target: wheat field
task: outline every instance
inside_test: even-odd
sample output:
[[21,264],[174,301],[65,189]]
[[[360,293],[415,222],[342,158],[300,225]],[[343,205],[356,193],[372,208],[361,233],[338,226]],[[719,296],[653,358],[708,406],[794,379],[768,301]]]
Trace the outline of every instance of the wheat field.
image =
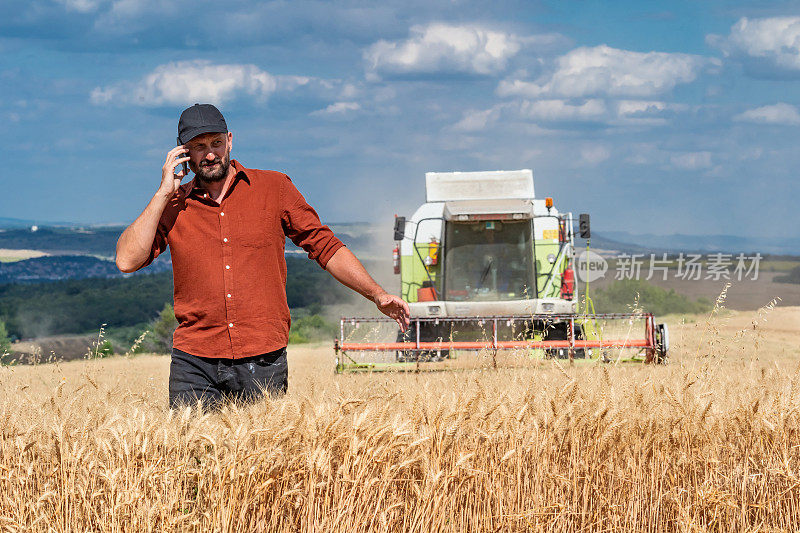
[[202,415],[189,410],[171,412],[166,408],[168,357],[149,355],[0,368],[0,530],[5,531],[783,531],[800,528],[800,308],[776,307],[754,312],[722,312],[708,317],[669,317],[674,348],[666,366],[596,364],[574,366],[550,361],[528,367],[413,374],[334,375],[331,344],[289,347],[290,391],[285,397]]

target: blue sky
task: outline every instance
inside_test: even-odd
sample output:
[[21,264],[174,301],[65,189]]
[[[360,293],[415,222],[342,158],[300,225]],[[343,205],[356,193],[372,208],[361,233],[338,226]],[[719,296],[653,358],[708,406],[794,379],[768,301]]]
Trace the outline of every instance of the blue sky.
[[424,199],[424,172],[533,168],[538,196],[553,196],[559,209],[592,213],[595,231],[798,236],[796,169],[800,168],[800,92],[800,6],[797,2],[497,1],[324,2],[300,0],[289,2],[118,0],[2,0],[4,16],[0,22],[0,112],[6,158],[1,177],[7,192],[0,196],[0,216],[86,223],[128,223],[139,214],[158,186],[165,153],[174,145],[179,111],[196,102],[216,102],[234,134],[233,156],[248,166],[287,172],[326,221],[387,221],[396,213],[409,215]]

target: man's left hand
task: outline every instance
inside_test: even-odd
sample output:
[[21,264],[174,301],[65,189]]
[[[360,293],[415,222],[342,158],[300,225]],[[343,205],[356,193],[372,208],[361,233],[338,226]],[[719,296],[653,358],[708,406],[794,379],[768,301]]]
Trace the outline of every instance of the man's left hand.
[[374,301],[378,309],[384,314],[396,320],[402,332],[406,331],[410,323],[410,312],[408,304],[399,297],[388,293],[383,293],[374,297]]

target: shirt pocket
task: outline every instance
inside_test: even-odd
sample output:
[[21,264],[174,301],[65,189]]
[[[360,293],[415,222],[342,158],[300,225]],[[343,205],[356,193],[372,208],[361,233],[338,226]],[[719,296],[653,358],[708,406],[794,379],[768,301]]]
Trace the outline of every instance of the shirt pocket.
[[274,240],[274,233],[268,211],[263,208],[250,208],[249,210],[240,214],[236,219],[236,236],[239,240],[239,244],[245,247],[260,248],[266,247],[270,241]]

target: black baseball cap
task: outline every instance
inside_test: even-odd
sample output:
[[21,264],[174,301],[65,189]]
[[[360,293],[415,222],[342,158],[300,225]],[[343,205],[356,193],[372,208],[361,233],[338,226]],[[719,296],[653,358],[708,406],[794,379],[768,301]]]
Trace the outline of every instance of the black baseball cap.
[[182,145],[198,135],[209,133],[228,133],[226,121],[220,111],[213,104],[196,104],[183,111],[180,117],[178,127],[178,143]]

